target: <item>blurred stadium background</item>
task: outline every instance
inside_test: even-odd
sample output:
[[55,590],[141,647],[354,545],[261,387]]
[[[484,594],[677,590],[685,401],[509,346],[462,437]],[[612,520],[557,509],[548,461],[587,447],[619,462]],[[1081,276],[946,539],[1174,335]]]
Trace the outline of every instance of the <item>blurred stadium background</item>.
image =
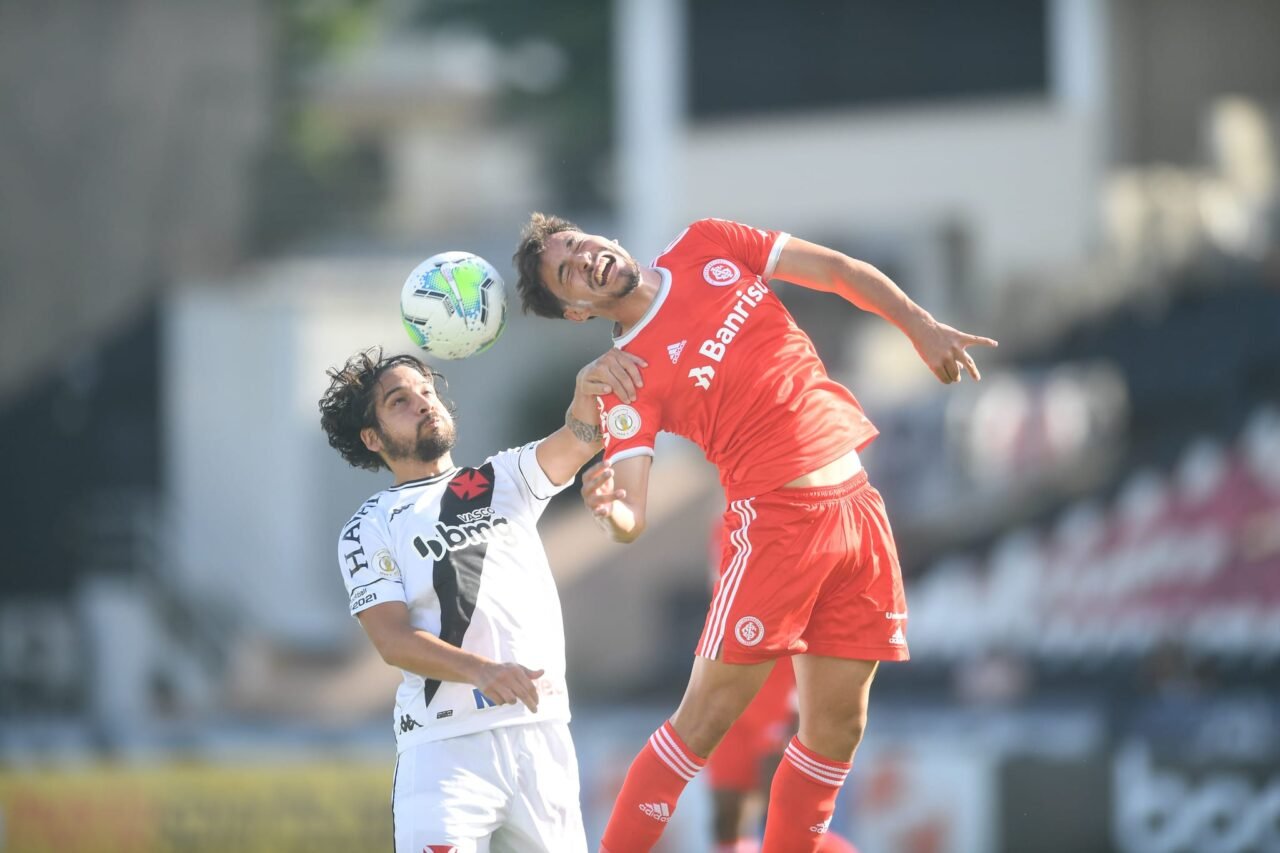
[[[393,748],[389,719],[394,680],[348,617],[332,550],[340,524],[384,478],[347,469],[323,441],[315,407],[327,368],[368,344],[405,349],[395,303],[404,274],[429,253],[462,247],[489,257],[508,277],[517,232],[531,209],[556,210],[650,258],[690,219],[713,215],[789,231],[877,263],[938,317],[1002,341],[978,384],[941,389],[894,330],[828,297],[782,287],[784,298],[883,431],[864,461],[890,504],[908,576],[913,662],[881,669],[869,729],[835,824],[867,853],[1258,853],[1280,850],[1280,8],[1273,0],[612,0],[247,0],[0,2],[0,524],[0,851],[338,851],[386,849]],[[597,838],[625,763],[680,696],[707,597],[707,537],[719,500],[713,472],[686,444],[659,450],[653,530],[631,549],[606,543],[567,492],[542,523],[564,600],[588,831]],[[491,352],[444,368],[463,418],[457,458],[467,463],[555,428],[577,367],[608,346],[608,328],[576,329],[517,315]],[[665,838],[667,852],[706,849],[707,794],[694,786]]]

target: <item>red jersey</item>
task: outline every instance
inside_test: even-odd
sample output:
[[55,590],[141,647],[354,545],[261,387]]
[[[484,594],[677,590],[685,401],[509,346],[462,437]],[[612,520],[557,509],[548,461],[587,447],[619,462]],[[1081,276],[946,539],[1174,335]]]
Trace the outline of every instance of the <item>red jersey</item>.
[[829,377],[810,340],[767,284],[789,235],[710,218],[690,225],[654,262],[662,278],[657,296],[645,316],[625,334],[615,338],[615,346],[643,357],[649,365],[634,404],[623,404],[614,394],[603,397],[602,421],[608,463],[640,454],[652,454],[657,432],[673,432],[694,441],[718,469],[728,501],[767,493],[869,442],[878,434],[850,391]]

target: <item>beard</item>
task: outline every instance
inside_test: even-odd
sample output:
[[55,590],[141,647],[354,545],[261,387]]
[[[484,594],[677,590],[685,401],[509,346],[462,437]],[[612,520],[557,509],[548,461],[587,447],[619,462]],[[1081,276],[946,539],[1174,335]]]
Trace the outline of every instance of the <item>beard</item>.
[[[419,434],[415,440],[399,441],[388,435],[380,434],[387,456],[395,460],[407,459],[427,463],[435,461],[450,451],[455,445],[457,437],[455,423],[451,419],[441,418],[439,429],[424,433],[420,430]],[[429,424],[424,424],[423,429],[430,430]]]
[[619,265],[617,276],[619,283],[618,291],[610,296],[615,299],[623,299],[637,288],[641,279],[639,264],[634,258],[628,258],[627,262]]

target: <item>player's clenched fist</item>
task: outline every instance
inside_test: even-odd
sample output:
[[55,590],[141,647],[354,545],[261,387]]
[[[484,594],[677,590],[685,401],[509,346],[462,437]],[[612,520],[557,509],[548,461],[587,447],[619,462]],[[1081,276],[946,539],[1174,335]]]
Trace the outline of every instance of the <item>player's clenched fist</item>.
[[615,489],[613,477],[613,469],[602,460],[586,470],[583,476],[583,485],[581,491],[586,506],[590,509],[594,516],[603,518],[609,515],[612,510],[613,502],[626,497],[625,490]]
[[518,701],[523,703],[532,711],[537,712],[539,697],[535,681],[544,674],[544,670],[531,670],[517,663],[506,663],[490,662],[483,665],[473,682],[485,697],[497,704],[514,704]]

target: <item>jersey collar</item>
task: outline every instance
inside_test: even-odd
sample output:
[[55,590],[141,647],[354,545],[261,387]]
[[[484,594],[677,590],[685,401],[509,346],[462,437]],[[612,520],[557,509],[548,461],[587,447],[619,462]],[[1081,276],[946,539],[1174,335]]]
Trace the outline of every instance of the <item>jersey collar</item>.
[[620,336],[614,335],[614,346],[618,348],[626,347],[653,319],[657,314],[670,291],[671,285],[671,275],[666,268],[658,266],[655,268],[661,277],[658,290],[652,303],[641,319],[625,334]]
[[388,488],[389,491],[397,491],[410,488],[437,483],[450,478],[458,471],[458,467],[456,466],[433,476],[408,481]]

